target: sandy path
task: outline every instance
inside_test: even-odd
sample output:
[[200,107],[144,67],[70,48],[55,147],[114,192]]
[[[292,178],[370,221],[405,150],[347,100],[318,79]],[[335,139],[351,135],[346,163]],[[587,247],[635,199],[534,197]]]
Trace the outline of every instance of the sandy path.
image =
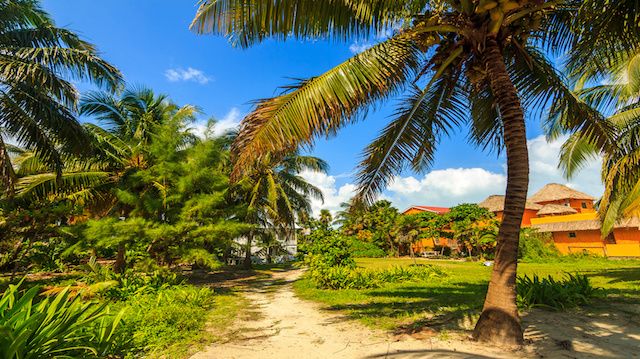
[[[419,340],[408,337],[400,341],[382,332],[373,331],[339,315],[320,311],[318,305],[298,299],[292,292],[291,283],[300,276],[301,272],[297,270],[275,274],[270,283],[248,289],[247,296],[257,307],[258,316],[239,324],[243,329],[235,332],[240,334],[228,343],[216,344],[193,356],[192,359],[216,358],[224,359],[237,358],[267,359],[272,358],[286,359],[331,358],[511,358],[520,356],[513,352],[507,353],[482,347],[468,341],[439,341],[435,338]],[[283,280],[284,284],[272,285]]]

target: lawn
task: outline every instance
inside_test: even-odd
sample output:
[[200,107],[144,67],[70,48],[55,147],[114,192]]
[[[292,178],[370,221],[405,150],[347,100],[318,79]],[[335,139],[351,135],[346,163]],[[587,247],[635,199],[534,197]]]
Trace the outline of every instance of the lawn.
[[[405,330],[409,331],[416,326],[428,325],[440,329],[469,329],[481,309],[490,275],[492,269],[478,262],[416,259],[420,263],[428,263],[441,267],[447,271],[448,275],[445,279],[431,282],[390,284],[381,288],[365,290],[322,290],[314,288],[309,280],[303,279],[293,284],[297,294],[304,299],[321,302],[330,310],[339,311],[372,327],[401,332]],[[519,274],[561,277],[566,273],[582,273],[590,278],[594,286],[603,288],[603,299],[597,302],[610,301],[640,303],[640,261],[595,259],[575,259],[560,262],[546,263],[519,263]],[[362,258],[357,260],[359,266],[367,268],[383,268],[398,265],[403,266],[412,264],[414,260],[407,258]]]

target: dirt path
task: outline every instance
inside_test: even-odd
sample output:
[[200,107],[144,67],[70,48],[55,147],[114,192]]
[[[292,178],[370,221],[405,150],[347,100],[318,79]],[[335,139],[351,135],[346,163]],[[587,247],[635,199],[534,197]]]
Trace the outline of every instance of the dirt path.
[[299,270],[275,273],[271,281],[249,289],[246,296],[257,306],[257,316],[239,324],[244,329],[233,332],[239,333],[231,342],[216,344],[193,356],[192,359],[217,358],[221,359],[238,358],[266,359],[273,358],[283,359],[292,358],[298,359],[321,358],[513,358],[516,353],[511,352],[507,353],[480,346],[468,341],[439,341],[435,338],[419,340],[408,337],[401,341],[382,332],[373,331],[339,315],[320,311],[317,305],[298,299],[292,292],[291,283],[301,275]]

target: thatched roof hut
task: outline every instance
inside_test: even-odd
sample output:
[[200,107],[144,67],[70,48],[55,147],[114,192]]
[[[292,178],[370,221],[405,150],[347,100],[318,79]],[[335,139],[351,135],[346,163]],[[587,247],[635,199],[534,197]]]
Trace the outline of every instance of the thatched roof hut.
[[564,185],[559,184],[555,183],[551,183],[546,185],[532,196],[528,199],[531,201],[537,203],[547,202],[560,200],[567,199],[572,199],[595,200],[595,198],[589,195],[579,191],[570,188]]
[[[595,219],[594,220],[572,221],[553,223],[532,224],[532,228],[536,229],[540,232],[568,232],[592,230],[600,230],[601,224],[599,220]],[[616,223],[615,228],[640,228],[640,218],[635,217],[621,220]]]
[[562,205],[554,204],[545,204],[537,213],[538,216],[555,215],[562,215],[575,214],[579,212],[571,207]]
[[[485,208],[491,212],[499,212],[504,211],[504,206],[505,196],[501,195],[491,195],[477,205],[484,208]],[[536,210],[540,210],[543,206],[527,200],[526,204],[525,209]]]

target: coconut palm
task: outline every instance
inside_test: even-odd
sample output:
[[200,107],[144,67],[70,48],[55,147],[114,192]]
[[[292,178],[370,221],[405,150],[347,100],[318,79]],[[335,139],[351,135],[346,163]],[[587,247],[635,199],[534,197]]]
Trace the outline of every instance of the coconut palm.
[[304,171],[312,171],[326,173],[328,166],[324,161],[316,157],[300,155],[294,152],[283,156],[273,155],[264,157],[261,163],[253,168],[252,172],[238,182],[234,191],[238,199],[248,205],[247,213],[245,221],[257,225],[256,233],[249,233],[246,244],[244,266],[249,269],[251,265],[251,248],[254,237],[259,231],[271,230],[286,235],[294,234],[296,218],[311,213],[310,198],[323,199],[321,190],[308,182],[299,174]]
[[624,66],[616,66],[610,70],[610,83],[601,84],[576,90],[576,95],[581,97],[593,106],[610,115],[607,119],[615,129],[612,142],[616,145],[605,152],[600,151],[579,131],[570,136],[562,147],[560,164],[568,178],[580,170],[587,160],[594,158],[599,154],[603,156],[602,167],[602,180],[605,186],[605,191],[598,205],[598,210],[602,223],[602,233],[604,237],[612,231],[616,222],[622,218],[640,214],[640,174],[638,170],[640,163],[640,53],[630,59]]
[[[495,264],[483,311],[474,332],[478,340],[513,344],[522,343],[522,331],[517,311],[515,285],[519,231],[527,193],[529,170],[524,115],[525,111],[537,117],[552,99],[558,104],[547,126],[569,130],[580,128],[602,148],[606,145],[605,135],[609,129],[601,124],[601,116],[574,97],[546,55],[545,50],[563,51],[572,42],[570,24],[577,10],[572,1],[415,0],[397,1],[371,0],[337,1],[320,0],[316,1],[288,0],[274,1],[204,0],[191,26],[199,33],[215,33],[227,36],[234,45],[246,47],[270,38],[351,40],[389,32],[393,35],[323,74],[287,87],[283,95],[259,101],[253,112],[244,119],[233,151],[236,179],[274,151],[289,150],[301,145],[311,145],[318,137],[335,134],[342,127],[359,119],[369,105],[403,92],[407,95],[400,102],[395,117],[365,152],[358,176],[360,200],[372,201],[396,173],[407,167],[423,172],[431,164],[437,142],[454,128],[469,126],[471,141],[481,147],[499,151],[506,150],[508,174],[504,217],[500,229]],[[573,116],[558,116],[564,110]]]
[[77,90],[66,78],[86,80],[113,88],[122,80],[118,70],[100,58],[94,46],[82,40],[74,33],[63,28],[58,28],[36,0],[0,0],[0,78],[0,178],[3,184],[3,191],[10,195],[14,192],[16,176],[6,142],[10,138],[24,148],[35,152],[41,160],[55,169],[58,174],[62,171],[65,153],[81,154],[86,148],[89,141],[73,112],[78,100]]
[[[582,6],[575,23],[587,26],[587,29],[577,27],[574,31],[577,35],[574,41],[575,45],[568,62],[568,67],[576,84],[575,94],[608,116],[608,120],[615,129],[612,133],[611,147],[603,152],[581,131],[575,132],[563,145],[560,164],[568,178],[580,170],[587,160],[602,154],[602,179],[605,185],[605,191],[599,203],[598,210],[602,223],[603,236],[608,235],[613,229],[616,222],[623,217],[640,214],[640,177],[637,170],[640,163],[640,9],[636,0],[625,0],[603,3],[595,0],[586,0]],[[557,135],[552,130],[551,135]]]

